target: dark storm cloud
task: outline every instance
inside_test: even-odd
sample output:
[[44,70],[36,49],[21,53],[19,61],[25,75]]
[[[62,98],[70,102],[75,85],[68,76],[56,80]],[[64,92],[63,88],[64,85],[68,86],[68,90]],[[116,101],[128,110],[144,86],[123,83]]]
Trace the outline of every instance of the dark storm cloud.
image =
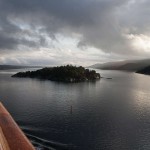
[[[80,40],[77,46],[92,46],[102,50],[107,53],[126,54],[135,54],[136,50],[131,46],[131,41],[123,34],[140,34],[149,33],[149,28],[148,28],[150,21],[149,17],[150,13],[149,8],[150,2],[147,0],[135,1],[137,0],[43,0],[45,1],[37,0],[0,0],[0,49],[15,49],[20,45],[24,45],[30,47],[39,47],[43,46],[47,43],[44,36],[40,33],[44,33],[50,37],[50,38],[55,39],[55,34],[59,33],[65,36],[72,36],[73,32],[80,35]],[[29,26],[28,32],[29,32],[32,38],[26,38],[27,34],[22,27],[24,24]],[[36,31],[38,27],[42,29],[38,29],[38,34]],[[35,36],[39,41],[35,40]]]
[[150,12],[150,8],[149,10],[150,5],[150,1],[148,0],[134,0],[131,6],[130,7],[126,7],[122,8],[128,10],[123,12],[124,13],[119,12],[119,17],[121,26],[124,27],[128,27],[132,33],[137,34],[149,34],[150,30],[149,25],[150,27],[150,16],[149,18]]

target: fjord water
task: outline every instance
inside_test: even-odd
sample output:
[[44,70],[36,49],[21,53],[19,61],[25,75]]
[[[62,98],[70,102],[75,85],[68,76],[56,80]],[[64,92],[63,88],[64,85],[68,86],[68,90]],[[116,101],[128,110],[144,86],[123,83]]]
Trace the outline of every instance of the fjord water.
[[103,77],[111,77],[111,80],[103,78],[95,82],[69,83],[64,83],[25,78],[11,78],[11,75],[20,70],[0,71],[0,98],[2,102],[22,129],[35,145],[41,149],[56,149],[60,150],[64,149],[87,150],[149,150],[150,148],[150,76],[147,76],[134,73],[115,71],[99,71]]

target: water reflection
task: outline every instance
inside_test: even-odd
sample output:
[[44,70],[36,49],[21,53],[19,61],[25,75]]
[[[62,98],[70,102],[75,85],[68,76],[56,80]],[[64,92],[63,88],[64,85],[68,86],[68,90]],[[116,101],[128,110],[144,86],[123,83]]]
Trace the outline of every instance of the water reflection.
[[[82,149],[91,150],[114,150],[119,149],[123,150],[150,149],[150,144],[149,140],[150,136],[150,108],[149,110],[150,95],[149,91],[150,83],[148,82],[149,76],[145,76],[127,72],[107,71],[100,71],[101,75],[105,77],[111,77],[113,80],[102,79],[96,82],[87,82],[71,84],[32,79],[11,78],[11,73],[0,73],[0,97],[5,105],[8,109],[15,119],[28,135],[35,140],[35,145],[39,139],[50,141],[50,143],[42,142],[46,145],[57,149],[61,148],[55,143],[61,143],[71,145],[71,147],[61,147],[68,149],[73,149],[84,150]],[[69,112],[72,106],[72,113]]]

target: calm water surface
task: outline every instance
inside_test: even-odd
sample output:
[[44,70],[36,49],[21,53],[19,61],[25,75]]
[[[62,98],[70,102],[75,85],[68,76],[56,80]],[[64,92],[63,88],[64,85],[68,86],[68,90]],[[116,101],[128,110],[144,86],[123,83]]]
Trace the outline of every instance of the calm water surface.
[[150,150],[150,76],[141,75],[133,73],[114,71],[99,71],[103,77],[112,77],[111,81],[103,78],[96,82],[88,82],[71,84],[24,78],[11,78],[11,75],[20,70],[8,70],[6,71],[0,71],[0,99],[26,134],[31,140],[36,147],[37,145],[40,149],[49,150],[90,150]]

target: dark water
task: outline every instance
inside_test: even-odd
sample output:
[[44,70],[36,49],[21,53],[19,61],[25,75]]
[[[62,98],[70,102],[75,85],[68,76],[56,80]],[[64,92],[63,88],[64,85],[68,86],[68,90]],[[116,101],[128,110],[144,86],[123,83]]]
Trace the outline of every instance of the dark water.
[[88,82],[71,84],[45,81],[34,79],[12,78],[10,77],[16,70],[10,71],[0,71],[0,99],[29,138],[30,138],[34,145],[42,148],[46,150],[48,149],[57,150],[121,150],[150,150],[150,76],[146,76],[132,73],[113,71],[100,71],[102,76],[107,77],[112,77],[112,80],[105,79],[95,82]]

